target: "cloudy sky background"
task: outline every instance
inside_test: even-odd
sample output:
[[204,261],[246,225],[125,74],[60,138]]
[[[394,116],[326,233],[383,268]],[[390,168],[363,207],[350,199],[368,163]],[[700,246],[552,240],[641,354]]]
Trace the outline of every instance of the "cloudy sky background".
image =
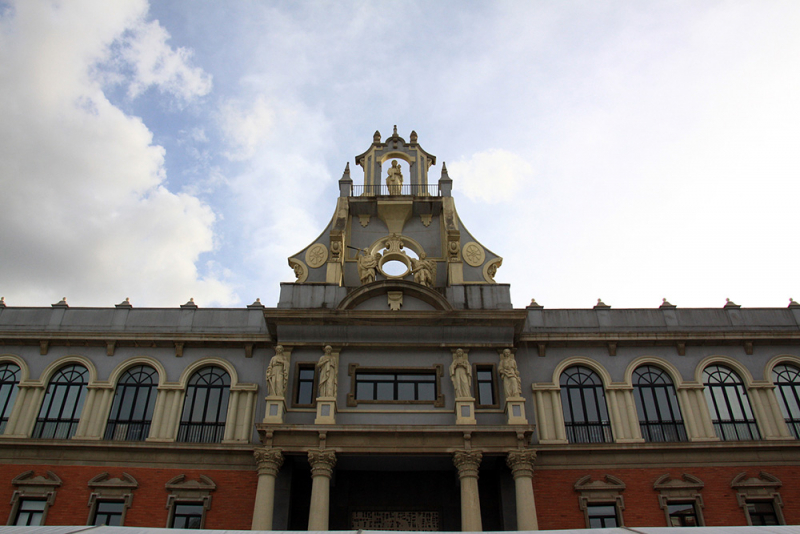
[[534,297],[547,308],[591,307],[599,297],[614,307],[657,307],[664,296],[680,307],[720,307],[727,297],[744,306],[786,307],[789,297],[800,298],[798,235],[800,228],[800,1],[579,2],[364,2],[222,2],[118,0],[0,0],[0,293],[11,306],[46,306],[66,295],[71,306],[111,306],[129,296],[135,306],[178,306],[193,297],[200,306],[244,306],[259,296],[266,305],[276,305],[280,282],[295,279],[286,259],[316,237],[332,216],[339,179],[348,160],[357,184],[363,176],[352,160],[369,146],[376,128],[386,137],[396,123],[401,137],[416,129],[421,146],[439,159],[429,173],[436,180],[447,161],[459,214],[476,239],[505,259],[497,281],[511,283],[513,305],[523,307]]

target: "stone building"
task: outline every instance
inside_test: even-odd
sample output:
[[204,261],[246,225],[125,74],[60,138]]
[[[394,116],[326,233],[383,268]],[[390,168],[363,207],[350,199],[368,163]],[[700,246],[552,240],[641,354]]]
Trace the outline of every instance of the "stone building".
[[332,219],[318,238],[287,260],[298,280],[282,285],[277,308],[256,303],[241,309],[202,309],[191,301],[177,308],[136,308],[126,301],[111,308],[72,308],[64,300],[47,309],[0,305],[0,516],[10,524],[104,524],[149,527],[278,530],[529,530],[609,526],[756,525],[800,522],[800,303],[784,309],[747,309],[730,302],[718,309],[681,309],[667,302],[655,309],[614,309],[600,302],[592,309],[512,308],[508,285],[494,282],[503,259],[475,240],[457,214],[445,165],[437,181],[428,178],[436,158],[422,149],[413,131],[407,142],[395,132],[385,140],[376,132],[370,148],[354,160],[363,170],[364,182],[355,185],[346,167]]

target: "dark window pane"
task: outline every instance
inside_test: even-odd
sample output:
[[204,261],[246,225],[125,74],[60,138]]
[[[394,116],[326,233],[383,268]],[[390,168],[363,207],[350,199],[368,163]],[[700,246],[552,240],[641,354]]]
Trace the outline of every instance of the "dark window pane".
[[366,383],[362,382],[356,384],[356,399],[361,400],[375,400],[374,395],[374,387],[372,383]]
[[377,400],[394,400],[394,383],[387,383],[379,382],[377,385]]
[[419,397],[418,400],[436,401],[436,388],[435,383],[420,383],[418,386]]
[[223,437],[229,397],[229,390],[230,378],[224,370],[216,367],[206,367],[194,374],[189,380],[178,435],[178,442],[220,442]]

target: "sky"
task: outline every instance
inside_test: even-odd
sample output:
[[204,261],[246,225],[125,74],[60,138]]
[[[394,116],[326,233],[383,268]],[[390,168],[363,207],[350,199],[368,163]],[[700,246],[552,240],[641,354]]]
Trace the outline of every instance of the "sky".
[[429,175],[435,180],[446,162],[460,219],[477,240],[504,259],[495,279],[510,284],[513,306],[524,307],[533,299],[547,308],[591,308],[599,298],[614,308],[655,308],[665,299],[680,307],[722,307],[727,297],[744,307],[784,307],[800,294],[798,234],[800,227],[800,1],[602,1],[291,1],[0,0],[0,294],[9,306],[48,306],[66,296],[70,306],[111,306],[129,297],[133,306],[177,306],[193,298],[200,307],[242,307],[259,298],[267,306],[277,305],[280,283],[295,280],[286,259],[306,246],[325,228],[334,211],[339,179],[349,161],[356,185],[364,179],[353,158],[368,148],[375,130],[390,136],[394,124],[403,138],[416,130],[421,147],[438,158]]

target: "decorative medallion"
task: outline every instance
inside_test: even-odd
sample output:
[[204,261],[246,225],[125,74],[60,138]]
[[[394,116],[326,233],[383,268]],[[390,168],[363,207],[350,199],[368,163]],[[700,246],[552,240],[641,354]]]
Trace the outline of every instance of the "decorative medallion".
[[301,261],[293,258],[289,258],[289,265],[293,270],[295,274],[296,278],[295,283],[302,283],[306,281],[308,274],[308,270],[305,264]]
[[327,261],[328,255],[327,247],[323,243],[318,243],[311,246],[306,252],[305,258],[307,265],[311,268],[319,268]]
[[482,246],[473,241],[465,244],[462,251],[463,258],[470,266],[477,267],[481,266],[485,259],[485,252]]

